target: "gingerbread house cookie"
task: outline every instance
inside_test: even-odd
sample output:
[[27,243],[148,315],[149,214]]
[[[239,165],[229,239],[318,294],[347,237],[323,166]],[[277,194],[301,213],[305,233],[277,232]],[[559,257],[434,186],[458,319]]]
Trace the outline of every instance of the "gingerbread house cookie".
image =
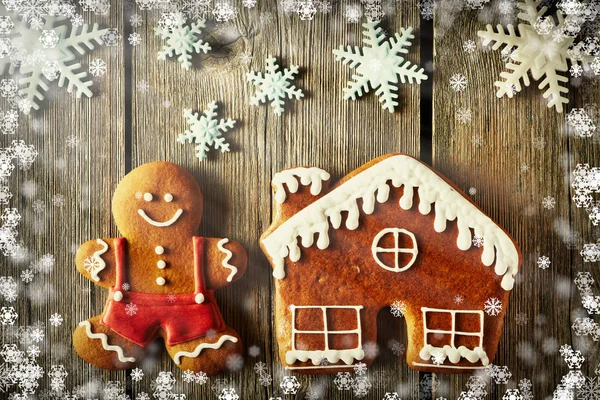
[[492,362],[496,352],[510,293],[521,263],[520,251],[514,240],[449,181],[418,160],[404,154],[389,154],[376,159],[356,170],[332,185],[327,172],[317,168],[298,168],[282,171],[273,177],[275,212],[272,224],[261,237],[260,246],[272,265],[276,291],[276,329],[281,361],[288,370],[310,373],[326,373],[346,371],[359,362],[370,364],[375,356],[377,313],[392,304],[405,316],[408,338],[407,363],[416,370],[443,373],[464,373],[483,368]]

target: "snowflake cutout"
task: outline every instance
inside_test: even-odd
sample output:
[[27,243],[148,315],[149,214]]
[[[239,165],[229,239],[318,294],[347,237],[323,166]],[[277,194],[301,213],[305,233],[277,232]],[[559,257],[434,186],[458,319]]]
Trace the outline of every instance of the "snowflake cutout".
[[132,381],[137,382],[141,381],[143,379],[144,373],[142,369],[138,368],[134,368],[131,372],[131,377]]
[[233,388],[223,388],[218,398],[218,400],[239,400],[239,396]]
[[0,323],[3,325],[14,325],[18,317],[18,315],[13,307],[2,307],[0,310]]
[[499,299],[495,298],[490,298],[485,301],[484,306],[484,310],[487,314],[491,316],[495,316],[499,315],[502,310],[502,303]]
[[556,11],[557,25],[552,18],[540,19],[548,8],[544,6],[538,10],[542,0],[525,0],[517,3],[517,7],[521,10],[517,16],[523,22],[518,24],[518,34],[512,25],[507,26],[507,34],[502,26],[498,25],[496,33],[492,25],[488,24],[485,32],[479,30],[478,34],[483,40],[483,46],[493,42],[493,51],[503,46],[510,48],[516,47],[518,51],[514,61],[510,61],[505,65],[509,72],[503,72],[499,75],[503,80],[494,82],[498,88],[497,97],[507,96],[511,98],[522,89],[521,83],[528,87],[530,83],[530,76],[536,81],[540,81],[539,88],[545,91],[542,96],[548,100],[548,107],[554,107],[560,114],[563,110],[563,104],[568,104],[568,88],[564,85],[569,79],[559,73],[568,71],[569,67],[568,63],[582,65],[585,70],[589,70],[594,57],[582,52],[581,44],[574,45],[575,38],[572,34],[572,28],[575,17],[571,15],[564,16],[561,11]]
[[338,372],[335,378],[334,379],[334,383],[336,386],[338,390],[343,391],[349,390],[352,388],[353,380],[352,375],[348,372]]
[[399,318],[399,317],[403,317],[405,313],[407,308],[406,304],[402,301],[401,300],[397,300],[393,302],[393,303],[390,307],[390,311],[393,316]]
[[472,113],[470,109],[465,107],[460,107],[455,113],[455,117],[457,121],[461,123],[466,124],[471,121],[472,117]]
[[458,73],[451,76],[449,82],[450,88],[455,92],[461,92],[467,89],[468,81],[465,75],[463,74]]
[[156,35],[160,35],[162,39],[167,41],[167,43],[158,54],[158,60],[166,60],[167,57],[171,57],[178,55],[178,59],[183,69],[188,69],[192,66],[191,59],[193,53],[207,53],[211,48],[209,44],[200,39],[201,30],[205,25],[203,21],[198,20],[189,26],[186,25],[162,28],[164,27],[156,27],[155,30]]
[[367,370],[367,366],[365,363],[359,362],[354,366],[354,370],[355,374],[359,375],[363,375],[366,374]]
[[546,196],[542,201],[542,206],[546,209],[551,209],[555,208],[555,206],[556,202],[554,198],[550,196]]
[[196,150],[196,156],[201,161],[206,159],[210,146],[214,146],[215,150],[221,150],[221,152],[229,152],[229,145],[221,135],[225,132],[234,127],[236,121],[231,119],[216,119],[217,114],[216,111],[217,107],[216,102],[212,101],[208,106],[203,115],[199,117],[199,114],[193,112],[189,109],[184,110],[184,115],[190,128],[178,136],[177,141],[182,144],[186,143],[197,143]]
[[[348,46],[345,50],[343,46],[333,51],[336,56],[336,60],[356,69],[356,75],[352,75],[354,80],[348,82],[348,87],[343,90],[345,100],[349,99],[356,100],[357,96],[361,96],[369,91],[369,87],[375,89],[383,108],[392,113],[397,105],[398,79],[402,83],[413,83],[413,80],[418,84],[427,79],[423,68],[419,69],[417,65],[412,65],[400,55],[408,53],[408,48],[411,44],[410,40],[414,38],[412,26],[406,29],[400,27],[400,32],[387,40],[382,28],[377,26],[379,22],[369,22],[362,25],[365,29],[363,33],[365,46],[361,48]],[[373,60],[377,60],[378,68],[373,68]]]
[[42,23],[42,35],[29,28],[25,20],[15,19],[11,37],[9,41],[13,49],[10,57],[0,58],[0,72],[7,72],[11,75],[20,76],[18,83],[22,86],[18,93],[22,96],[20,102],[23,113],[28,113],[31,108],[38,110],[41,102],[49,88],[48,81],[56,80],[59,87],[65,87],[69,93],[75,91],[78,98],[84,95],[90,98],[93,94],[90,88],[93,83],[89,78],[87,73],[80,70],[80,64],[75,61],[78,55],[83,54],[94,49],[96,45],[103,45],[103,37],[108,30],[99,29],[97,23],[92,26],[85,24],[79,27],[67,23],[68,18],[60,16],[49,16]]
[[261,73],[250,72],[246,74],[247,80],[259,88],[255,95],[251,97],[250,103],[256,106],[269,100],[275,114],[280,115],[284,112],[283,104],[283,100],[286,96],[290,99],[294,98],[298,100],[304,96],[302,90],[295,87],[291,82],[296,74],[298,73],[299,67],[295,65],[290,66],[290,68],[280,72],[275,58],[268,58],[266,68],[267,72],[263,74]]
[[580,253],[583,258],[584,262],[595,262],[600,261],[600,241],[598,244],[594,243],[584,244],[582,249]]
[[130,303],[125,306],[125,314],[131,317],[137,314],[138,309],[137,305],[133,303]]

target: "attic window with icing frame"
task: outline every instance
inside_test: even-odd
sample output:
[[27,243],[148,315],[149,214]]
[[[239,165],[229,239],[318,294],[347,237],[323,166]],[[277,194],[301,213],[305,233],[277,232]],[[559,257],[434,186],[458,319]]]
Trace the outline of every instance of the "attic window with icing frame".
[[[394,272],[402,272],[408,270],[414,263],[418,254],[417,244],[416,239],[413,233],[407,230],[399,228],[386,228],[378,233],[373,240],[372,247],[372,253],[373,257],[379,266],[387,270]],[[380,253],[394,253],[395,266],[390,266],[383,262],[378,255]],[[393,247],[378,247],[381,241],[387,234],[392,234],[394,238],[394,243]],[[405,253],[412,254],[412,257],[407,264],[402,266],[400,260],[400,253]],[[412,244],[412,247],[400,247],[400,240],[402,234],[405,243],[408,238]]]

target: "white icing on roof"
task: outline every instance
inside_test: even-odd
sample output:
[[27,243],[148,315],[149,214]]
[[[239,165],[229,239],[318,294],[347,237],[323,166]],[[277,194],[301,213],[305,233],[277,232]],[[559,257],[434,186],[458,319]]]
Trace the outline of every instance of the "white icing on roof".
[[301,242],[304,247],[312,247],[314,234],[318,233],[317,246],[320,250],[329,247],[329,221],[335,230],[341,226],[342,212],[348,212],[346,228],[353,230],[358,228],[360,212],[357,202],[360,198],[363,202],[363,210],[366,215],[373,213],[376,201],[382,204],[388,200],[390,191],[389,180],[396,189],[404,184],[404,192],[399,203],[401,209],[408,210],[413,206],[414,191],[416,187],[420,198],[418,209],[421,214],[425,215],[430,213],[435,202],[435,212],[434,229],[438,232],[443,232],[446,228],[447,222],[456,220],[458,229],[457,245],[460,250],[468,250],[472,244],[471,228],[474,234],[484,238],[483,252],[480,260],[486,267],[495,263],[495,273],[502,277],[501,287],[506,290],[511,290],[514,284],[514,277],[518,273],[519,257],[517,249],[510,237],[493,221],[454,189],[433,171],[419,161],[405,155],[396,155],[384,159],[359,173],[303,209],[276,228],[271,234],[262,240],[264,248],[273,261],[274,267],[273,276],[279,280],[285,277],[284,259],[288,256],[293,263],[300,259],[301,253],[297,238],[301,237]]
[[286,192],[283,186],[284,182],[286,184],[290,193],[296,193],[299,187],[298,178],[303,185],[311,185],[310,191],[313,196],[319,195],[322,189],[322,182],[328,180],[330,177],[329,173],[319,168],[313,167],[306,168],[304,167],[285,170],[278,173],[272,178],[272,183],[275,187],[275,200],[280,204],[286,201]]

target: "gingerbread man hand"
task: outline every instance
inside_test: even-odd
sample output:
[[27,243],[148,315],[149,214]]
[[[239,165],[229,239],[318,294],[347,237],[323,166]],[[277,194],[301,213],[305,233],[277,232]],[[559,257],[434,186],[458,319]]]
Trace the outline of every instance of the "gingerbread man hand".
[[80,357],[97,366],[108,369],[123,369],[139,363],[144,356],[147,345],[161,336],[170,355],[181,368],[215,374],[223,370],[228,356],[241,353],[241,342],[237,333],[225,324],[212,292],[237,280],[246,272],[247,254],[241,245],[228,239],[205,238],[196,236],[202,213],[202,194],[193,176],[181,167],[167,162],[156,162],[143,165],[129,173],[118,186],[113,197],[112,211],[122,238],[93,240],[82,244],[76,256],[76,267],[85,277],[110,290],[108,300],[102,314],[80,323],[74,334],[74,345]]

